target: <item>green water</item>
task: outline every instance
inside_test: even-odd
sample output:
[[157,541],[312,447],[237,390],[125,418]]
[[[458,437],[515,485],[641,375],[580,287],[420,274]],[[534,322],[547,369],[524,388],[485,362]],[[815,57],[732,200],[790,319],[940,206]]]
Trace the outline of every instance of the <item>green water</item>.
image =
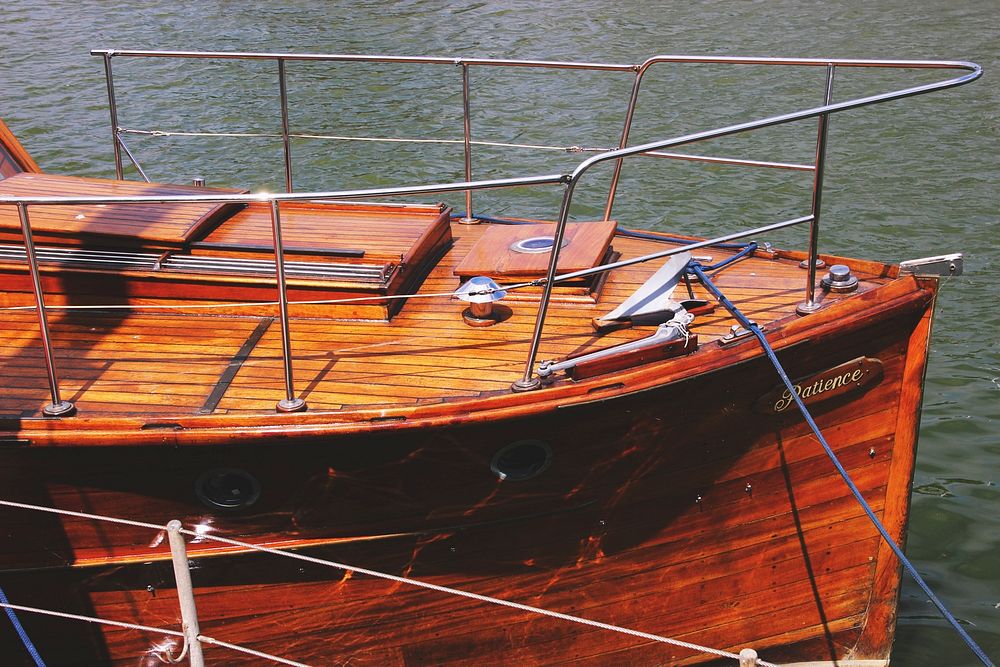
[[[892,260],[965,251],[967,275],[949,280],[940,300],[928,375],[907,553],[928,581],[993,659],[1000,659],[1000,355],[991,337],[1000,327],[995,297],[1000,276],[996,239],[1000,206],[1000,96],[993,81],[1000,70],[1000,5],[997,0],[804,2],[785,0],[642,3],[446,2],[232,2],[226,1],[124,2],[12,0],[4,4],[0,51],[0,113],[45,170],[102,177],[113,175],[102,66],[89,48],[242,50],[536,58],[629,63],[659,53],[975,60],[987,69],[983,80],[963,88],[833,118],[821,250]],[[289,79],[293,129],[351,135],[458,137],[462,128],[459,68],[336,68],[290,64]],[[707,234],[799,215],[806,211],[808,179],[783,173],[649,159],[627,169],[615,215],[626,225]],[[629,75],[549,74],[473,70],[473,132],[478,139],[535,144],[605,146],[614,144],[629,85]],[[115,61],[124,126],[175,130],[276,131],[278,103],[273,65]],[[747,68],[664,69],[645,85],[633,137],[638,142],[821,102],[821,71],[762,76]],[[331,146],[299,139],[294,145],[298,189],[359,187],[461,178],[460,148],[362,144]],[[137,139],[129,140],[153,179],[180,181],[203,175],[211,183],[281,188],[280,145],[272,141]],[[935,666],[979,664],[909,580],[902,594],[894,664]],[[696,152],[804,162],[811,160],[812,129],[771,130],[755,139],[732,139],[700,145]],[[477,153],[474,169],[478,178],[565,171],[579,162],[579,155],[487,149]],[[475,208],[489,214],[553,215],[560,193],[548,191],[477,197]],[[929,79],[926,74],[838,76],[834,96],[839,99]],[[601,213],[600,170],[584,186],[574,215],[582,219]],[[801,232],[770,239],[783,245],[802,246]]]

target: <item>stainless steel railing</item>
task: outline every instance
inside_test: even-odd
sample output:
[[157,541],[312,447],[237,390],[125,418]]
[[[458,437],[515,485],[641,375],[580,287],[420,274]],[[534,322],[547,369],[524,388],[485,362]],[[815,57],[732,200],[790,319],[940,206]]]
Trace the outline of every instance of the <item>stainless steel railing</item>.
[[[826,69],[823,110],[804,116],[777,117],[776,124],[817,116],[817,135],[814,161],[812,165],[671,153],[653,149],[636,153],[649,156],[739,165],[812,171],[814,175],[811,205],[811,224],[805,298],[797,310],[804,315],[818,308],[815,298],[816,263],[829,113],[924,93],[967,83],[981,76],[981,69],[977,64],[960,61],[924,61],[662,55],[652,57],[639,64],[624,64],[503,59],[420,57],[406,57],[374,55],[259,53],[244,52],[139,51],[99,49],[90,52],[104,58],[113,136],[117,178],[123,178],[122,149],[145,179],[145,173],[121,137],[124,128],[119,127],[111,64],[112,57],[271,60],[277,61],[286,191],[293,192],[292,168],[285,63],[289,61],[349,62],[448,65],[461,67],[462,79],[464,168],[466,181],[472,181],[472,127],[470,109],[471,93],[469,71],[473,66],[585,70],[621,72],[634,72],[635,76],[626,110],[618,150],[627,148],[643,78],[653,67],[668,64],[750,65],[788,67],[817,67]],[[846,106],[832,105],[834,73],[837,68],[961,69],[971,73],[959,78],[852,101]],[[622,157],[616,157],[614,163],[604,214],[604,220],[610,220],[623,165]],[[473,223],[472,190],[465,190],[466,212],[461,222]],[[725,135],[713,134],[698,139],[665,145],[675,146]],[[758,125],[747,129],[758,129],[768,125]]]
[[[277,61],[282,104],[282,126],[287,194],[148,197],[0,197],[0,203],[18,206],[37,307],[52,399],[44,413],[54,416],[71,414],[74,406],[60,398],[37,263],[32,246],[28,206],[64,204],[109,204],[191,202],[265,202],[270,203],[282,331],[286,396],[278,405],[278,411],[305,410],[305,404],[294,395],[280,220],[280,201],[316,199],[344,199],[428,194],[460,191],[466,193],[467,217],[471,217],[471,192],[480,189],[561,184],[565,187],[556,226],[555,241],[545,279],[536,282],[543,290],[523,377],[512,385],[515,390],[533,389],[540,385],[533,372],[553,285],[568,276],[556,276],[559,254],[576,186],[593,166],[613,160],[615,165],[605,213],[609,218],[624,158],[648,155],[710,161],[721,159],[664,152],[665,149],[817,117],[816,157],[813,166],[726,158],[727,163],[814,171],[811,210],[807,216],[728,236],[734,238],[809,222],[810,234],[806,298],[799,311],[805,313],[815,309],[814,292],[822,186],[828,121],[830,114],[962,85],[981,77],[982,69],[974,63],[955,61],[886,61],[680,56],[658,56],[636,65],[514,60],[459,59],[377,56],[95,50],[91,53],[104,56],[115,149],[116,175],[122,176],[121,140],[110,60],[118,56],[188,58],[268,59]],[[284,62],[293,60],[446,64],[462,66],[466,181],[457,183],[327,192],[293,193]],[[529,67],[636,72],[619,148],[601,152],[582,161],[572,173],[480,181],[472,181],[471,131],[468,72],[470,66]],[[824,67],[827,73],[823,105],[794,112],[634,146],[627,146],[642,77],[649,68],[659,63],[695,63]],[[836,103],[832,103],[834,72],[839,67],[917,68],[962,70],[967,73],[955,78]],[[655,253],[628,263],[663,257],[665,253]],[[590,270],[603,272],[624,264],[619,263]]]
[[[465,180],[472,181],[473,146],[477,142],[472,141],[470,68],[475,67],[520,68],[632,72],[635,76],[626,110],[618,149],[627,147],[641,86],[645,76],[654,66],[668,64],[750,65],[793,67],[825,67],[829,71],[826,92],[827,105],[832,98],[832,76],[835,68],[963,69],[977,70],[978,64],[956,61],[930,61],[782,58],[667,55],[654,56],[638,64],[551,61],[543,60],[426,57],[341,54],[309,54],[246,52],[210,52],[95,49],[90,54],[104,58],[117,178],[123,178],[122,150],[145,179],[142,168],[125,143],[122,134],[127,130],[119,125],[111,60],[116,57],[245,60],[271,60],[276,62],[281,113],[281,138],[283,146],[286,191],[293,192],[291,138],[307,136],[292,133],[289,126],[286,63],[293,61],[447,65],[461,67]],[[818,164],[804,165],[776,162],[668,153],[653,151],[648,156],[752,166],[763,166],[814,171],[821,168]],[[616,160],[603,219],[610,219],[623,162]],[[472,217],[471,191],[466,191],[467,217]],[[600,152],[604,149],[579,149]]]
[[[471,98],[470,67],[509,67],[630,72],[635,70],[636,65],[532,60],[467,58],[408,57],[377,55],[262,53],[256,52],[207,52],[94,49],[90,54],[103,57],[111,118],[116,175],[119,179],[123,178],[122,149],[141,173],[141,169],[121,137],[124,129],[119,126],[111,60],[116,57],[221,59],[228,60],[274,60],[277,64],[278,83],[281,105],[281,137],[284,149],[285,186],[287,192],[293,192],[292,163],[290,141],[292,135],[289,128],[288,103],[285,64],[291,61],[446,65],[460,68],[462,84],[465,180],[472,181],[472,130],[470,108]],[[466,192],[466,220],[472,219],[472,190]]]

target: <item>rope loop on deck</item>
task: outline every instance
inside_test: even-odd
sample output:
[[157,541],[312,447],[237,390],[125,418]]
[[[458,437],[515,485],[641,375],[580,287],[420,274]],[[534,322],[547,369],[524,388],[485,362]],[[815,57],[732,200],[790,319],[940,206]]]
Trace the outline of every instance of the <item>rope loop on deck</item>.
[[172,656],[170,648],[165,648],[163,652],[156,656],[163,662],[167,664],[179,664],[186,658],[190,648],[190,644],[185,633],[181,652],[176,656]]

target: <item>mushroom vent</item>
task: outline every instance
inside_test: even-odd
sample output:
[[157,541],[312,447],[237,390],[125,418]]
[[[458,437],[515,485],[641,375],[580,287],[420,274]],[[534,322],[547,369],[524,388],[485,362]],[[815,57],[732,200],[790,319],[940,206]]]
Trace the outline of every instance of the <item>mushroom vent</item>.
[[462,312],[463,320],[471,326],[490,326],[500,321],[499,315],[492,304],[504,298],[508,294],[493,279],[486,276],[476,276],[466,281],[455,293],[456,298],[469,303],[471,305]]

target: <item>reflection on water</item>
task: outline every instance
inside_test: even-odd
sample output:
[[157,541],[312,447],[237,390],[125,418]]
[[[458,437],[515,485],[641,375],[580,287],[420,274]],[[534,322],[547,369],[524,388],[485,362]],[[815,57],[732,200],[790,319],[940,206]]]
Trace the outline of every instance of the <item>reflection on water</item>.
[[[301,0],[251,3],[183,0],[146,3],[15,0],[4,5],[5,38],[0,49],[0,113],[47,171],[109,177],[113,171],[101,62],[87,51],[99,47],[291,51],[548,58],[630,63],[657,53],[971,59],[985,65],[988,76],[969,87],[833,119],[825,198],[823,250],[893,260],[965,251],[967,275],[952,279],[942,292],[929,368],[908,550],[921,572],[993,657],[1000,654],[1000,495],[996,487],[1000,441],[1000,354],[992,338],[1000,323],[993,297],[1000,270],[993,234],[998,230],[1000,103],[992,78],[997,70],[1000,29],[995,3],[978,0],[803,3],[797,1],[617,4],[580,0],[568,11],[556,4],[524,0],[459,4],[436,0],[318,3]],[[461,136],[461,72],[452,65],[415,72],[413,67],[368,66],[353,70],[294,64],[288,66],[293,127],[304,132],[453,139]],[[808,176],[650,159],[626,170],[616,215],[625,225],[709,234],[799,214]],[[274,63],[235,65],[213,61],[116,62],[124,126],[154,129],[273,133],[280,129]],[[615,143],[631,78],[627,74],[531,73],[519,82],[507,72],[475,70],[472,77],[474,137],[485,141],[562,146],[610,146]],[[746,69],[666,68],[644,84],[633,137],[639,141],[787,110],[782,99],[808,105],[820,102],[822,80],[818,70],[764,78]],[[461,147],[450,143],[415,147],[357,142],[335,148],[303,138],[293,143],[298,188],[366,187],[462,177]],[[203,175],[211,185],[235,184],[274,189],[281,187],[280,142],[260,138],[238,153],[230,140],[130,137],[129,142],[155,179],[182,181]],[[977,664],[909,582],[903,592],[894,662],[903,665]],[[487,148],[477,154],[473,173],[480,178],[571,170],[580,154]],[[809,162],[811,138],[781,128],[753,140],[731,139],[698,146],[698,152]],[[558,191],[477,196],[476,209],[491,214],[551,215],[558,204]],[[926,80],[918,71],[907,77],[838,75],[834,99]],[[595,184],[586,184],[576,214],[581,219],[601,213],[605,172],[595,170]],[[768,240],[800,246],[802,234],[786,234]],[[402,171],[385,168],[390,158],[402,165]]]

